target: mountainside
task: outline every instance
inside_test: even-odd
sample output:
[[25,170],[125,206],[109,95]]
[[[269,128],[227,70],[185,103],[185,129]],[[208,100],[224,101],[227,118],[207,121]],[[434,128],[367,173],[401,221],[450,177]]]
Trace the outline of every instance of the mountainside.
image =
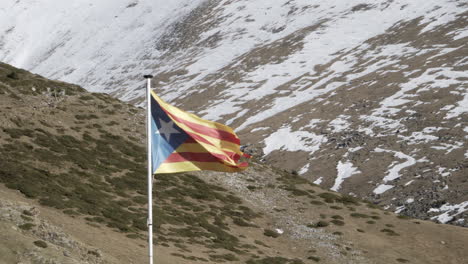
[[144,93],[141,74],[151,72],[155,77],[155,87],[164,99],[209,118],[235,126],[250,149],[270,164],[295,171],[305,178],[326,188],[368,199],[399,213],[468,227],[468,172],[468,106],[467,39],[468,3],[464,1],[441,0],[321,1],[292,0],[272,1],[261,0],[187,1],[83,1],[37,1],[33,3],[9,0],[2,3],[0,11],[0,60],[49,77],[82,85],[91,91],[105,92],[134,104],[141,104]]
[[[0,63],[0,195],[0,263],[94,264],[115,263],[144,263],[146,258],[146,180],[144,138],[144,116],[141,109],[119,101],[105,94],[90,93],[75,85],[49,80],[37,75]],[[466,247],[468,232],[465,228],[412,219],[382,210],[372,203],[325,190],[292,173],[261,164],[253,160],[249,169],[244,172],[231,174],[207,172],[155,175],[154,201],[155,255],[159,264],[209,263],[286,264],[321,263],[461,263],[468,258]]]

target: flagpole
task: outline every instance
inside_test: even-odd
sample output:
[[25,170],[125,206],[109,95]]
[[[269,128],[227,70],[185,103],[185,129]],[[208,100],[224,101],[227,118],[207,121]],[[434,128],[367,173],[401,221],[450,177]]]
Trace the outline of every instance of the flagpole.
[[151,93],[151,79],[154,77],[151,75],[144,75],[144,77],[147,81],[146,96],[147,122],[146,120],[147,132],[147,160],[148,158],[147,164],[148,170],[147,168],[148,200],[148,217],[147,221],[148,229],[148,246],[149,260],[149,264],[153,264],[153,233],[152,202],[152,165],[151,167],[152,161],[151,148],[152,144],[151,137]]

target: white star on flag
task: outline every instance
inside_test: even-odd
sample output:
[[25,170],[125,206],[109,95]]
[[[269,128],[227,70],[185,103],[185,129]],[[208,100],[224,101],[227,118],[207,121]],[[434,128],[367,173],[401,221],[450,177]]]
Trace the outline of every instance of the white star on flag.
[[171,134],[177,134],[181,133],[179,131],[175,129],[173,121],[171,120],[168,122],[163,121],[165,120],[159,119],[161,127],[154,133],[159,134],[162,136],[169,142],[170,140]]

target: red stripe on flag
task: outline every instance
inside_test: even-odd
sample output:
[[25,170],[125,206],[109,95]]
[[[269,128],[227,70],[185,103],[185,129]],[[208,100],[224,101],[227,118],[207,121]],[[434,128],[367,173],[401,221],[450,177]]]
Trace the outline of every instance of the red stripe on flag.
[[162,109],[174,120],[178,122],[182,123],[186,125],[191,129],[196,132],[199,133],[215,138],[231,142],[240,145],[240,140],[234,134],[227,132],[226,131],[208,127],[195,123],[182,119],[174,115],[165,109],[161,106]]
[[[195,134],[191,132],[185,131],[191,138],[187,139],[184,143],[198,143],[197,141],[217,147],[217,146],[209,141],[203,137],[199,135]],[[223,149],[222,150],[222,151],[232,158],[237,161],[240,159],[240,155],[234,152],[227,151]]]
[[[183,143],[198,143],[197,140],[206,144],[208,144],[212,146],[214,146],[214,144],[213,144],[201,136],[194,134],[190,132],[186,132],[190,137]],[[225,155],[233,159],[233,160],[237,162],[241,157],[240,155],[234,152],[225,150],[226,149],[220,149]],[[223,155],[221,154],[217,154],[210,152],[207,150],[206,149],[207,153],[211,153],[213,155]],[[243,153],[242,153],[244,157],[249,157],[250,159],[250,155]]]

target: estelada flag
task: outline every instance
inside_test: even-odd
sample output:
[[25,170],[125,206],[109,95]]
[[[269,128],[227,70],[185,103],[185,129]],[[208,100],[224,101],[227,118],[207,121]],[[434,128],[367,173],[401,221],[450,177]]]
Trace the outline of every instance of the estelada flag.
[[168,104],[161,99],[152,90],[151,95],[151,110],[152,120],[151,124],[152,138],[152,173],[171,173],[204,170],[210,170],[228,172],[234,172],[241,171],[247,168],[248,164],[240,161],[241,156],[250,157],[249,155],[243,153],[240,149],[240,140],[231,128],[225,125],[215,122],[204,120],[193,114],[186,112]]

